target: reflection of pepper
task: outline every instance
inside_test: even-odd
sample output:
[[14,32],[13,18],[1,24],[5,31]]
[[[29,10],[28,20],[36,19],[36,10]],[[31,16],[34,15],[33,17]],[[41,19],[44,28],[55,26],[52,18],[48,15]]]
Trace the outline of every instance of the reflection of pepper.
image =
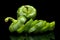
[[[17,11],[17,20],[13,19],[14,18],[8,17],[5,20],[6,23],[10,19],[12,21],[12,24],[10,25],[9,29],[11,32],[17,31],[18,33],[22,33],[22,32],[29,32],[30,34],[31,32],[44,32],[49,30],[53,30],[55,26],[55,21],[52,22],[50,23],[43,20],[34,20],[35,16],[36,16],[36,9],[33,7],[28,5],[22,6],[18,9],[18,11]],[[27,20],[29,20],[28,22]],[[27,22],[26,21],[27,21]]]

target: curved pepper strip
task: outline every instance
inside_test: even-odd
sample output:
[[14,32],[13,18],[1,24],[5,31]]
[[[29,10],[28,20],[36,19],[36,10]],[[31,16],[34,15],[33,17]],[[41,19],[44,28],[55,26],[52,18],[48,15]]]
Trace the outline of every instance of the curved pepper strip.
[[[31,18],[27,23],[17,30],[18,33],[22,33],[24,31],[24,32],[29,32],[29,33],[38,31],[37,32],[46,32],[46,31],[51,30],[51,29],[54,30],[55,26],[54,26],[55,25],[55,22],[54,21],[50,23],[43,20],[39,20],[38,22],[37,20],[33,21]],[[51,25],[52,24],[52,25]],[[51,26],[50,25],[51,25]]]
[[20,7],[19,7],[17,11],[17,18],[20,16],[25,16],[25,17],[30,19],[30,18],[34,19],[36,15],[36,10],[33,6],[25,5]]
[[[50,30],[54,30],[55,26],[54,27],[55,23],[54,21],[50,23],[49,23],[45,21],[41,20],[33,26],[31,24],[31,27],[28,32],[30,33],[33,32],[45,32],[49,30],[52,31]],[[52,25],[51,26],[51,24],[52,24]]]
[[31,28],[31,24],[33,21],[31,18],[27,23],[17,30],[18,33],[22,33],[23,31],[26,32]]
[[[30,6],[30,5],[25,5],[18,8],[18,10],[17,10],[17,20],[14,19],[10,17],[10,18],[9,17],[4,20],[7,22],[9,18],[12,21],[12,24],[9,26],[9,29],[11,32],[17,31],[18,33],[22,33],[22,32],[29,32],[30,34],[31,32],[45,32],[48,31],[48,30],[51,31],[54,30],[55,27],[55,21],[51,22],[51,23],[47,22],[45,20],[34,20],[35,17],[36,15],[36,9],[33,6]],[[28,21],[27,20],[28,20]],[[27,21],[27,22],[26,21]]]
[[21,16],[16,20],[15,20],[11,17],[9,17],[5,18],[5,22],[8,22],[9,18],[12,22],[11,25],[9,27],[10,32],[14,32],[15,31],[19,28],[21,27],[19,26],[21,26],[25,23],[27,19],[23,16]]

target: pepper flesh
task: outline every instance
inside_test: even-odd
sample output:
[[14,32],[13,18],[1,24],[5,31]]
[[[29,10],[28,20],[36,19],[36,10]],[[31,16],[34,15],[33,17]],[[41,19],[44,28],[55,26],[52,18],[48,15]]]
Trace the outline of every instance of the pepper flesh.
[[[50,23],[43,20],[34,20],[36,16],[36,9],[32,6],[28,5],[24,5],[20,7],[19,7],[17,11],[17,19],[16,20],[11,17],[7,17],[5,20],[5,22],[8,22],[9,18],[12,22],[11,25],[9,27],[10,32],[18,31],[16,32],[21,33],[25,31],[25,32],[29,32],[29,33],[38,31],[39,32],[44,32],[49,30],[51,30],[49,31],[54,30],[55,26],[55,21],[54,21]],[[27,20],[28,20],[28,21],[27,22]]]

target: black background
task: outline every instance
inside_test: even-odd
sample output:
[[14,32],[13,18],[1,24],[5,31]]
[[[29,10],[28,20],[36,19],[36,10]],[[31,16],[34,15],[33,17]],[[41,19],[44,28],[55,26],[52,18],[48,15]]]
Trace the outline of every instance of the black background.
[[8,17],[12,17],[16,19],[17,15],[16,17],[16,12],[18,8],[19,7],[23,5],[31,5],[35,7],[37,11],[37,15],[36,19],[40,19],[48,21],[48,22],[55,21],[55,13],[54,9],[55,11],[55,6],[53,5],[55,5],[54,1],[50,0],[49,1],[47,0],[17,0],[13,1],[9,0],[11,1],[7,0],[3,1],[5,0],[1,1],[0,2],[1,2],[0,5],[1,3],[0,8],[1,12],[0,13],[0,19],[1,23],[0,21],[1,25],[0,28],[2,40],[5,39],[9,40],[9,37],[10,33],[8,29],[10,24],[10,22],[6,23],[4,21],[5,18]]

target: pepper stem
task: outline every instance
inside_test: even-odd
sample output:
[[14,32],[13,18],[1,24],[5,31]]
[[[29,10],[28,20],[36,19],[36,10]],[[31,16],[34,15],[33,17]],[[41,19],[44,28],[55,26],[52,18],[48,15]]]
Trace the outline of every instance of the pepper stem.
[[8,22],[10,19],[13,23],[14,22],[18,21],[16,20],[15,19],[11,17],[7,17],[6,19],[5,17],[5,22]]

